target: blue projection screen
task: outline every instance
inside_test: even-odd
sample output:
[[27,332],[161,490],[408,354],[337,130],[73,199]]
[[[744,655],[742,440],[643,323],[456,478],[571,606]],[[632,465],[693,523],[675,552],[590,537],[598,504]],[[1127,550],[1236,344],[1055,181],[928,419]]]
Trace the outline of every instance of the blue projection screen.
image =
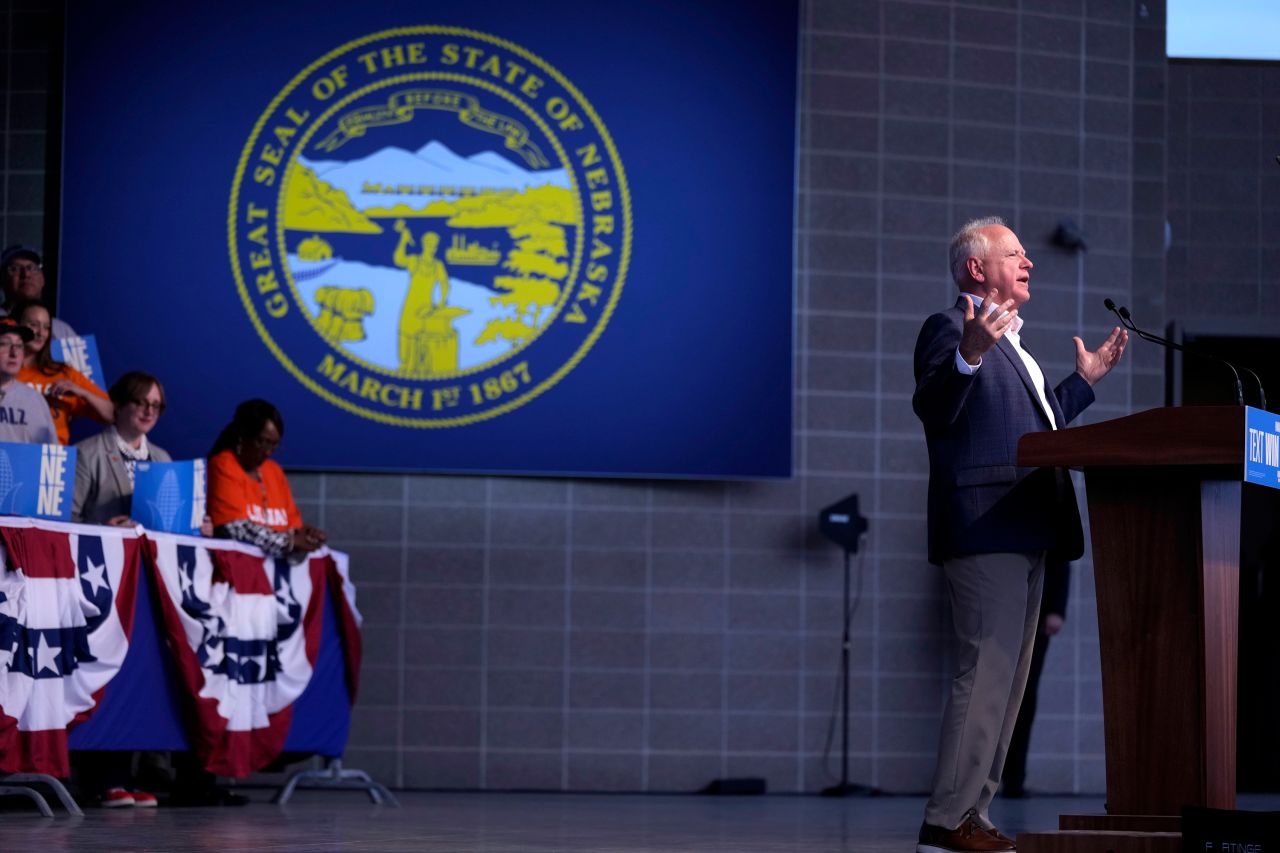
[[1166,53],[1169,58],[1280,61],[1280,7],[1272,0],[1232,0],[1228,3],[1205,0],[1169,0],[1166,11]]
[[744,7],[733,0],[599,4],[548,2],[174,3],[145,0],[128,4],[67,4],[59,289],[61,314],[82,334],[95,333],[108,382],[130,368],[155,372],[165,384],[169,406],[154,438],[177,458],[203,455],[240,400],[261,396],[280,406],[288,429],[278,458],[292,468],[673,477],[780,477],[791,471],[794,198],[798,8],[794,0]]

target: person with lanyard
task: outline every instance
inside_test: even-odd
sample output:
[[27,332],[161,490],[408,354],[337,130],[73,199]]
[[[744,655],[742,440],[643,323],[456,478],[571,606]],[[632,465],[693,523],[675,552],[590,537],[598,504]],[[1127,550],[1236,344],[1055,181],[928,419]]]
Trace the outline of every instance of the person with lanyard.
[[214,535],[255,545],[269,555],[299,560],[325,544],[327,538],[324,532],[303,522],[294,501],[285,473],[271,458],[284,436],[283,419],[276,407],[265,400],[255,399],[240,403],[231,422],[223,429],[210,451],[207,478],[207,509],[211,518]]
[[45,395],[55,427],[58,443],[65,445],[70,442],[70,424],[76,417],[87,416],[102,423],[111,423],[114,418],[114,406],[107,394],[94,383],[70,365],[53,359],[51,352],[51,319],[49,309],[37,302],[26,302],[14,305],[12,318],[32,331],[32,338],[26,343],[24,365],[17,378]]
[[967,222],[950,241],[951,275],[960,292],[954,306],[926,319],[915,346],[913,409],[923,424],[929,459],[928,518],[928,560],[941,568],[950,599],[955,643],[955,669],[943,715],[935,774],[918,839],[917,853],[1015,850],[1015,843],[992,824],[987,811],[998,787],[1031,663],[1046,560],[1079,558],[1083,549],[1083,533],[1071,478],[1061,469],[1019,467],[1016,446],[1025,433],[1062,429],[1095,400],[1093,387],[1119,363],[1128,335],[1117,326],[1097,350],[1087,351],[1081,338],[1075,337],[1075,371],[1052,388],[1025,342],[1021,310],[1030,299],[1031,261],[1015,233],[997,216]]

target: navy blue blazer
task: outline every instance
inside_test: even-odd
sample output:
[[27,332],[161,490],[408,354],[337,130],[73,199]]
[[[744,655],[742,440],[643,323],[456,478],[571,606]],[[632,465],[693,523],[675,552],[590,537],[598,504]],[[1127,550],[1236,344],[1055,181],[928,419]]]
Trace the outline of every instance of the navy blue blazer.
[[[960,341],[967,297],[961,296],[955,307],[927,318],[916,343],[913,409],[924,425],[930,463],[928,506],[929,561],[939,565],[947,558],[982,553],[1048,551],[1052,557],[1065,560],[1079,559],[1083,551],[1083,536],[1071,478],[1063,469],[1019,467],[1016,462],[1018,440],[1026,433],[1052,429],[1025,366],[1010,342],[1003,337],[984,357],[976,375],[963,374],[955,367],[955,354]],[[1075,371],[1055,388],[1044,387],[1058,427],[1064,427],[1095,399],[1091,386]]]

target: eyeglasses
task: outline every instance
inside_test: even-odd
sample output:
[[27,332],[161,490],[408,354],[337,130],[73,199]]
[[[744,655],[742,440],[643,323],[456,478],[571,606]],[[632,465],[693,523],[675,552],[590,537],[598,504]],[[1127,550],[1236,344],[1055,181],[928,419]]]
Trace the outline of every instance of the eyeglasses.
[[281,442],[277,439],[265,439],[260,436],[250,439],[250,442],[260,450],[267,453],[273,453],[279,446]]
[[158,414],[162,413],[166,407],[165,402],[153,402],[148,400],[136,399],[132,399],[131,401],[141,412],[154,412]]
[[42,323],[34,321],[25,321],[21,324],[35,332],[42,331],[49,331],[51,328],[51,324],[47,322]]
[[33,275],[38,272],[42,271],[42,265],[28,263],[24,264],[20,263],[10,263],[6,269],[9,274],[18,276],[27,275]]

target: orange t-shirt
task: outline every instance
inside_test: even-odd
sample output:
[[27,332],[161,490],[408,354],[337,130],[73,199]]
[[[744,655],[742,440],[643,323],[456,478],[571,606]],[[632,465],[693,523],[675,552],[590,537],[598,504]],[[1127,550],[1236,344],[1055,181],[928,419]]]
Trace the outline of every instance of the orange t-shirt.
[[[57,398],[44,397],[48,403],[59,443],[65,445],[69,443],[71,422],[75,417],[88,416],[100,422],[106,423],[88,401],[81,397],[71,394],[65,394]],[[73,367],[64,364],[58,373],[50,375],[33,366],[24,366],[16,378],[43,394],[49,386],[62,379],[66,379],[97,396],[107,400],[108,395],[94,383]]]
[[268,458],[259,468],[260,481],[250,477],[240,464],[233,451],[228,449],[220,452],[209,460],[207,472],[207,492],[206,509],[215,528],[242,519],[280,531],[302,527],[301,516],[294,502],[285,474],[278,464]]

